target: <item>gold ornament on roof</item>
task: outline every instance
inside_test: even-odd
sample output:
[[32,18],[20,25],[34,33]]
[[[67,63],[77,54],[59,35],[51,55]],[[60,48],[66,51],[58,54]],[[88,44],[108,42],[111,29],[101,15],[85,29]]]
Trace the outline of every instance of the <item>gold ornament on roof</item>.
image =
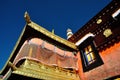
[[24,15],[24,17],[27,23],[31,23],[31,20],[29,15],[27,11],[26,11]]

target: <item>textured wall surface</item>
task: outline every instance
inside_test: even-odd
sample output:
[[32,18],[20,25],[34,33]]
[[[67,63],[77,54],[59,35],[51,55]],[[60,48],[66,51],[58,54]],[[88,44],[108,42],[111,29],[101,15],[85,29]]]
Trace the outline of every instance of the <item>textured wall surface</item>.
[[83,72],[82,68],[82,64],[80,58],[80,54],[77,55],[78,59],[79,58],[78,62],[79,66],[79,73],[81,80],[102,80],[113,76],[120,75],[120,42],[118,43],[117,43],[113,45],[105,50],[104,49],[101,53],[100,51],[99,53],[102,59],[104,64],[98,67],[86,72]]

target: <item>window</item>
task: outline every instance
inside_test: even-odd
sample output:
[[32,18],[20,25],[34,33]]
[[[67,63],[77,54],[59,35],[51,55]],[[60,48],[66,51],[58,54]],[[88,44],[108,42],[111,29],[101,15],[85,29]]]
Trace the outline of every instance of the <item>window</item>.
[[90,37],[88,38],[84,41],[84,42],[79,45],[79,49],[81,54],[81,58],[83,67],[83,71],[85,72],[90,70],[96,67],[102,65],[100,64],[104,64],[103,63],[99,55],[97,50],[93,41],[93,39],[94,38]]
[[83,51],[85,52],[83,52],[86,62],[86,64],[89,65],[93,63],[94,63],[95,59],[95,56],[93,51],[91,45],[88,45]]

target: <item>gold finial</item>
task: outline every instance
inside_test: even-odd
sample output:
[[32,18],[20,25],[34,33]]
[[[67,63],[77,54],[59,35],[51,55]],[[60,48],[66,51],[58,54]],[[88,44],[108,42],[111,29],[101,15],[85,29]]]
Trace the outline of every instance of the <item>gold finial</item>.
[[52,33],[54,34],[54,29],[52,29]]
[[27,23],[31,23],[31,20],[29,15],[27,11],[26,11],[24,15],[24,17]]

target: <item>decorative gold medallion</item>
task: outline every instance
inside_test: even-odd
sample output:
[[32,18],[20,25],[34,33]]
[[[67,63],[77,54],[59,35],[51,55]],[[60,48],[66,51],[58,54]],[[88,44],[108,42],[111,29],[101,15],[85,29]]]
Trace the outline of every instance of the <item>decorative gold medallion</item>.
[[108,37],[113,34],[112,33],[111,29],[105,29],[105,32],[104,30],[103,35],[106,37]]
[[99,24],[102,22],[102,19],[98,19],[96,23]]

